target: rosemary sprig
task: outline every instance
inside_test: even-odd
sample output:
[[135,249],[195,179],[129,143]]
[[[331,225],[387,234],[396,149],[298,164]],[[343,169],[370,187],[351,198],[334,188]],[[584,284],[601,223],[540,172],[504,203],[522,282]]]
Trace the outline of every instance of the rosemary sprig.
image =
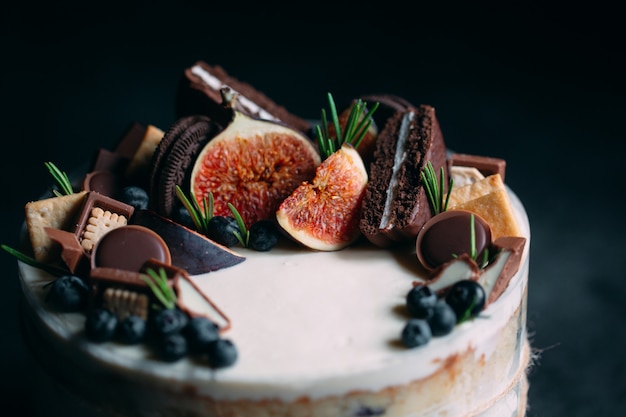
[[[176,185],[176,194],[189,213],[198,231],[204,235],[208,235],[208,224],[214,214],[214,197],[211,191],[208,195],[203,201],[203,205],[202,209],[194,198],[187,197],[180,186]],[[249,239],[249,232],[242,217],[236,208],[230,203],[227,204],[237,222],[239,230],[233,232],[239,242],[244,248],[248,247]]]
[[203,208],[200,207],[196,199],[187,197],[182,189],[179,185],[176,185],[175,190],[177,196],[189,213],[194,224],[199,232],[206,235],[208,230],[208,226],[209,220],[213,217],[214,199],[213,195],[210,191],[207,197],[203,198]]
[[69,269],[65,269],[49,264],[42,263],[27,255],[19,251],[4,244],[3,243],[0,247],[7,252],[15,257],[19,260],[29,265],[43,270],[53,275],[57,276],[61,276],[70,273]]
[[318,145],[322,159],[325,159],[341,147],[343,143],[347,143],[357,148],[369,129],[373,122],[372,116],[380,104],[377,102],[373,105],[371,110],[367,111],[367,103],[360,99],[358,99],[351,109],[344,129],[342,130],[336,106],[333,97],[331,93],[327,93],[331,118],[335,132],[335,137],[332,137],[329,130],[329,125],[325,108],[321,110],[321,125],[316,126]]
[[227,204],[232,213],[239,227],[239,231],[235,231],[233,232],[240,243],[242,247],[247,248],[249,243],[249,231],[246,226],[244,222],[242,217],[236,208],[230,203]]
[[54,163],[50,162],[45,162],[44,164],[56,182],[57,185],[61,191],[54,189],[53,188],[53,192],[56,196],[69,195],[73,194],[74,192],[72,185],[67,174],[59,169]]
[[141,278],[150,288],[156,297],[166,309],[173,309],[176,307],[177,297],[173,289],[169,287],[167,282],[168,278],[164,268],[161,267],[158,274],[153,268],[146,268],[146,275],[142,274]]
[[443,167],[440,168],[439,181],[435,171],[430,161],[428,161],[421,174],[428,197],[433,211],[433,215],[436,215],[447,210],[450,196],[450,192],[454,183],[454,179],[450,176],[447,195],[444,202],[445,189],[444,191],[445,171]]

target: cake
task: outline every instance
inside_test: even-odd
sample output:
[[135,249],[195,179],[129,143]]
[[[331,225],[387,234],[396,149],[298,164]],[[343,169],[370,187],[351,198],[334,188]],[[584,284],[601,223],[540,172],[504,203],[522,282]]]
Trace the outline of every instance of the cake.
[[[432,105],[415,106],[400,98],[403,104],[376,122],[381,128],[374,161],[366,168],[371,180],[362,186],[363,203],[354,208],[357,232],[378,204],[369,186],[381,193],[391,187],[378,180],[379,170],[393,155],[392,145],[408,112],[417,118],[416,143],[422,144],[412,163],[418,177],[404,193],[412,193],[411,209],[420,193],[416,211],[427,212],[410,222],[411,232],[389,244],[367,228],[345,247],[316,251],[269,218],[251,220],[242,206],[230,208],[234,217],[217,228],[236,240],[207,232],[185,216],[214,206],[213,194],[196,196],[189,179],[200,150],[228,128],[227,116],[215,123],[213,110],[181,115],[171,128],[133,124],[112,150],[101,149],[86,172],[78,173],[69,189],[26,204],[23,248],[8,251],[17,257],[23,300],[20,318],[26,343],[40,367],[83,408],[81,415],[164,416],[313,416],[318,417],[525,416],[528,385],[526,376],[531,354],[526,328],[530,227],[523,203],[504,182],[504,161],[495,157],[447,152]],[[311,156],[298,129],[285,120],[274,124],[292,129],[306,156],[298,164],[319,166],[301,185],[311,183],[328,158]],[[163,166],[168,166],[179,199],[177,204],[154,206],[155,195],[162,195],[164,180],[158,179]],[[435,257],[450,241],[442,241],[441,234],[465,241],[470,229],[477,252],[461,247]],[[164,163],[174,157],[165,148],[186,137],[195,146],[175,163]],[[448,204],[437,208],[427,188],[435,181],[440,185],[438,198]],[[70,180],[51,163],[48,167],[59,185]],[[242,112],[233,106],[217,113]],[[229,213],[212,216],[224,220]]]

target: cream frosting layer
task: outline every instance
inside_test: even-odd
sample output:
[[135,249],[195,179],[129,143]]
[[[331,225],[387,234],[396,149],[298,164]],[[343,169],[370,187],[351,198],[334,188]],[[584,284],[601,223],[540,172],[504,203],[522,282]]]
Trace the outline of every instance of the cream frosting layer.
[[[42,332],[53,338],[60,347],[71,346],[72,360],[79,364],[103,366],[137,382],[165,386],[171,392],[193,390],[193,397],[230,401],[258,401],[271,399],[290,402],[305,398],[313,401],[358,392],[376,392],[430,378],[444,368],[447,360],[459,355],[472,354],[476,363],[488,363],[497,358],[498,380],[494,381],[491,375],[483,375],[485,386],[467,388],[467,396],[477,397],[470,402],[492,403],[507,393],[503,389],[515,385],[526,364],[523,347],[526,340],[525,307],[529,261],[530,226],[524,207],[515,194],[509,190],[512,205],[520,228],[528,239],[520,269],[498,301],[492,304],[475,319],[457,326],[451,334],[431,340],[428,345],[413,349],[402,348],[400,335],[407,318],[404,312],[405,297],[415,279],[425,276],[411,247],[404,253],[377,248],[366,243],[338,252],[317,252],[293,246],[275,248],[269,253],[239,250],[248,259],[240,265],[191,278],[230,319],[233,327],[223,336],[232,340],[239,350],[239,359],[234,366],[216,371],[186,358],[173,364],[153,360],[144,346],[125,346],[114,343],[92,344],[81,337],[84,318],[82,314],[58,314],[48,310],[43,301],[44,295],[43,285],[52,279],[46,273],[22,263],[19,264],[24,293]],[[466,413],[467,398],[444,398],[445,408]],[[442,408],[406,414],[412,416],[433,415]],[[503,341],[503,332],[512,328],[516,334]]]

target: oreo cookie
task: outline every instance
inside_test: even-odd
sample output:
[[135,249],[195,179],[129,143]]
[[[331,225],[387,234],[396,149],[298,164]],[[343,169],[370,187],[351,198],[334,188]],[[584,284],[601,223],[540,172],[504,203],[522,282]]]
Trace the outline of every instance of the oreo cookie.
[[181,204],[176,195],[176,184],[186,189],[189,182],[190,172],[200,152],[209,141],[223,129],[206,116],[195,115],[178,119],[168,130],[154,152],[150,182],[150,208],[165,217],[171,217]]
[[380,131],[382,130],[389,119],[399,111],[406,111],[411,108],[415,108],[415,106],[407,100],[399,96],[391,94],[368,94],[360,97],[364,102],[372,104],[378,102],[380,105],[372,117],[374,120]]

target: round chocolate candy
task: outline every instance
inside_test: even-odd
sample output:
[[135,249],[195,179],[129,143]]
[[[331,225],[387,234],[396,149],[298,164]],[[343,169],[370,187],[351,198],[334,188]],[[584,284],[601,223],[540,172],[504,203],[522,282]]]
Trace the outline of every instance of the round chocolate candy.
[[487,222],[477,214],[464,210],[448,210],[434,216],[422,227],[417,237],[416,246],[417,257],[426,270],[432,270],[462,254],[472,255],[472,217],[473,219],[474,246],[476,255],[475,260],[481,260],[484,255],[484,251],[490,247],[492,243],[491,229]]
[[147,227],[136,225],[127,225],[111,230],[102,236],[94,248],[92,256],[92,267],[101,268],[110,268],[128,271],[139,272],[145,262],[151,259],[155,259],[166,264],[171,264],[171,255],[168,247],[162,238],[156,233]]

